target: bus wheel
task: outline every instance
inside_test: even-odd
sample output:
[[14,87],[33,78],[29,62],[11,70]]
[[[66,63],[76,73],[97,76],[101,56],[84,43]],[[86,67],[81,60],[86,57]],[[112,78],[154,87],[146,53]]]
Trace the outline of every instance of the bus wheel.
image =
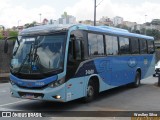
[[94,80],[90,80],[87,87],[87,94],[83,99],[84,102],[89,102],[93,101],[96,96],[98,92],[96,85],[95,83],[94,85]]
[[140,86],[140,82],[141,76],[139,72],[137,71],[136,73],[135,80],[133,84],[133,88],[134,86],[135,88]]

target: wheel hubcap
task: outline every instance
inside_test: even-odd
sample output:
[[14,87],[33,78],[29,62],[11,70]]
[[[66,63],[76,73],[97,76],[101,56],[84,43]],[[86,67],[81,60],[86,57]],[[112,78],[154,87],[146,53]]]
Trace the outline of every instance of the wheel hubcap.
[[94,90],[92,86],[88,86],[87,92],[89,97],[92,96],[93,96],[94,92]]

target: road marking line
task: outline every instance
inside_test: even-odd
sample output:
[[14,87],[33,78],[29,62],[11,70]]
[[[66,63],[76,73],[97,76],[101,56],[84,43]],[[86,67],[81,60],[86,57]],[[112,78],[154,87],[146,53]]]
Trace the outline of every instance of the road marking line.
[[15,102],[11,103],[5,104],[0,105],[0,107],[6,106],[14,104],[24,102],[29,100],[22,100],[20,101]]
[[18,110],[5,108],[0,108],[0,111],[20,111]]
[[0,91],[0,93],[4,93],[8,91],[7,90],[4,90]]

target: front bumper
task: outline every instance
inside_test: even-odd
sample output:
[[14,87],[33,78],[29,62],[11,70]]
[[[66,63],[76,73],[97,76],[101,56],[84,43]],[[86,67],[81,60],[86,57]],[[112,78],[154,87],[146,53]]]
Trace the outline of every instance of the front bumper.
[[[11,89],[10,89],[12,97],[15,97],[25,99],[43,100],[50,101],[62,102],[66,102],[65,95],[65,84],[63,84],[57,87],[53,88],[48,87],[43,89],[33,90],[29,89],[21,88],[16,85],[12,85]],[[60,96],[60,98],[58,99],[54,97],[56,96]]]

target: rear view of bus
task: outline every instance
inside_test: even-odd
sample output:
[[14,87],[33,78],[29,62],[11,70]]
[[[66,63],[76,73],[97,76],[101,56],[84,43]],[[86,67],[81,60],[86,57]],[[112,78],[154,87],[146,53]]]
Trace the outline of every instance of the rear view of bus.
[[102,27],[97,27],[81,25],[69,25],[59,26],[48,25],[44,26],[39,26],[23,30],[19,35],[13,50],[13,58],[11,62],[11,71],[10,80],[12,85],[11,89],[11,93],[13,97],[28,99],[46,100],[51,101],[65,102],[80,98],[88,102],[92,100],[97,96],[99,92],[120,86],[132,83],[136,87],[140,84],[140,80],[152,74],[154,69],[154,41],[153,37],[149,37],[147,36],[130,33],[124,30]]

